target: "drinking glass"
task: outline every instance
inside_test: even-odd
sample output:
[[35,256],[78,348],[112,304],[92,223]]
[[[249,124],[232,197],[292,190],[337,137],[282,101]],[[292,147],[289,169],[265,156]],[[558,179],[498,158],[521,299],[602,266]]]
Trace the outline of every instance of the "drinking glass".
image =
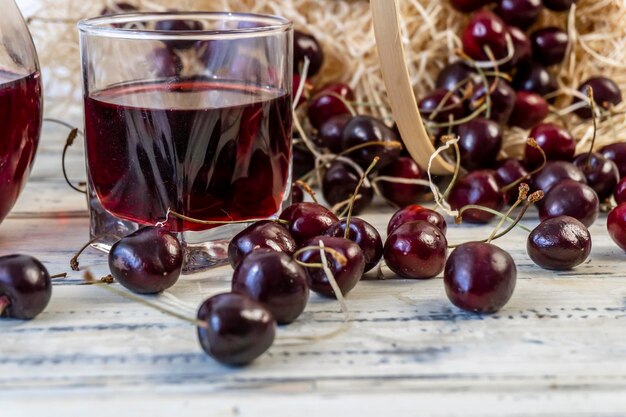
[[41,131],[43,104],[40,71],[36,51],[27,26],[14,0],[9,0],[2,3],[2,10],[0,14],[0,222],[6,217],[14,205],[28,179],[38,145]]
[[[221,264],[227,259],[227,242],[246,222],[277,217],[289,198],[291,179],[292,87],[292,22],[280,17],[252,14],[175,12],[124,14],[91,19],[79,23],[84,91],[86,157],[92,237],[105,236],[97,247],[106,250],[115,238],[109,235],[123,236],[143,226],[160,225],[177,234],[185,249],[185,271],[189,273]],[[178,215],[186,216],[206,223],[181,219]]]

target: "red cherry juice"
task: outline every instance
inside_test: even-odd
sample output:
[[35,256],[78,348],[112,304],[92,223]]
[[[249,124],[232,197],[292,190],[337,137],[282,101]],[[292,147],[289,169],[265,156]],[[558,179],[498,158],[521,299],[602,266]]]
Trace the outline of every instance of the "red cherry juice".
[[43,103],[40,76],[39,72],[26,76],[6,72],[0,69],[0,222],[6,217],[12,208],[28,179],[38,144],[41,130]]
[[[93,94],[85,100],[87,162],[92,184],[103,207],[117,217],[149,226],[164,220],[168,209],[200,220],[225,221],[265,218],[276,214],[281,208],[289,182],[291,150],[291,97],[283,91],[253,86],[194,79],[175,82],[148,83],[117,86]],[[212,227],[170,218],[167,225],[175,232],[205,230]]]

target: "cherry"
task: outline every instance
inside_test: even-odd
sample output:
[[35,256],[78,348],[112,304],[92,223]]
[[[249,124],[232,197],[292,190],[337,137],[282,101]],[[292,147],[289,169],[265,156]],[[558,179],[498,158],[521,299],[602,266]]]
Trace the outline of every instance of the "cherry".
[[[470,173],[460,179],[455,185],[450,193],[448,200],[453,209],[458,210],[467,205],[480,205],[498,211],[502,209],[505,203],[505,196],[499,189],[495,176],[495,172],[490,170],[477,170]],[[475,209],[467,209],[462,216],[462,220],[471,223],[488,223],[495,215]]]
[[480,83],[480,78],[473,68],[461,61],[457,61],[446,66],[439,73],[436,82],[436,87],[438,90],[453,91],[458,91],[460,97],[464,96],[463,92],[467,90],[470,85]]
[[258,302],[268,309],[279,324],[288,324],[294,322],[303,312],[307,304],[309,292],[306,271],[291,258],[288,254],[268,249],[258,249],[246,256],[237,267],[234,272],[232,282],[232,292],[244,295]]
[[614,197],[618,205],[624,203],[626,203],[626,178],[623,178],[618,184],[615,190]]
[[291,195],[291,204],[295,204],[300,203],[304,201],[304,192],[301,187],[300,187],[296,184],[292,184]]
[[237,267],[243,258],[254,251],[261,249],[267,249],[289,255],[293,255],[297,249],[297,245],[294,239],[285,227],[273,221],[260,221],[251,225],[233,237],[228,246],[228,256],[230,264],[233,268]]
[[183,63],[179,56],[173,51],[165,47],[161,47],[153,50],[149,55],[147,59],[148,64],[159,77],[174,77],[180,74],[183,69]]
[[198,339],[205,352],[220,363],[232,366],[241,366],[249,364],[269,349],[274,341],[276,329],[276,322],[269,311],[259,303],[241,294],[227,293],[214,296],[203,302],[198,311],[197,316],[198,320],[206,323],[206,327],[198,326]]
[[540,15],[543,8],[542,5],[541,0],[499,0],[497,5],[494,11],[506,24],[516,26],[523,29],[527,28],[536,22]]
[[141,294],[154,294],[159,293],[173,286],[179,279],[183,264],[183,250],[181,244],[175,236],[163,228],[150,226],[141,229],[121,239],[112,246],[108,256],[108,263],[112,275],[119,283],[133,292]]
[[352,118],[351,114],[339,114],[341,115],[334,116],[324,122],[321,126],[318,133],[319,139],[322,145],[329,149],[332,153],[339,154],[343,149],[342,145],[343,137],[343,132],[345,127]]
[[461,12],[466,13],[472,12],[479,9],[488,4],[493,2],[495,0],[451,0],[450,2],[453,7],[457,10]]
[[[499,162],[495,171],[495,177],[499,186],[501,187],[505,187],[519,180],[528,176],[528,172],[518,160],[509,158]],[[513,188],[507,192],[507,198],[509,202],[517,201],[518,193],[516,189]]]
[[574,268],[584,262],[590,254],[592,243],[590,234],[586,226],[576,219],[568,216],[559,216],[541,222],[529,235],[527,241],[527,252],[533,262],[544,269],[559,270],[566,270]]
[[0,317],[24,320],[29,320],[34,318],[44,311],[48,304],[52,294],[52,285],[50,276],[44,265],[33,257],[25,255],[10,255],[0,257]]
[[498,16],[487,10],[482,10],[475,13],[466,27],[461,36],[464,52],[470,57],[475,60],[482,61],[489,61],[489,56],[485,53],[486,47],[490,49],[496,59],[501,59],[507,56],[507,44],[506,39],[507,29],[506,25]]
[[564,161],[552,161],[547,163],[543,169],[532,177],[532,188],[535,190],[541,190],[547,193],[556,185],[565,180],[572,180],[583,184],[587,184],[586,177],[580,169],[572,163]]
[[531,37],[533,56],[535,60],[546,66],[556,65],[562,63],[565,58],[566,53],[569,42],[569,35],[563,30],[556,27],[543,27],[533,32]]
[[[343,295],[345,295],[355,287],[362,277],[365,269],[365,258],[363,252],[357,243],[351,241],[340,237],[319,236],[309,240],[304,246],[306,247],[319,246],[321,241],[325,248],[331,249],[337,252],[346,259],[344,263],[331,255],[327,256],[328,265]],[[323,269],[315,267],[307,267],[308,283],[311,290],[318,294],[328,297],[335,298],[335,293],[331,286]],[[321,263],[321,257],[319,249],[311,249],[304,252],[297,257],[301,262],[309,264]]]
[[[543,123],[536,126],[530,133],[530,137],[534,138],[538,145],[541,147],[549,161],[558,160],[572,161],[575,153],[576,143],[574,139],[567,130],[557,125],[550,123]],[[533,169],[539,167],[543,162],[543,158],[539,150],[527,144],[525,150],[524,161],[527,167]]]
[[[346,238],[358,244],[363,253],[365,260],[365,267],[364,272],[368,272],[377,266],[383,255],[383,245],[381,237],[377,230],[369,223],[359,218],[352,217],[350,221],[350,233]],[[326,236],[337,237],[344,237],[345,235],[347,220],[342,220],[330,227],[325,233]]]
[[622,249],[626,251],[626,204],[620,204],[611,211],[608,216],[607,221],[607,226],[608,232],[610,236],[617,245]]
[[328,228],[339,220],[336,215],[322,205],[315,203],[303,202],[305,203],[294,204],[285,209],[280,216],[280,220],[285,220],[289,222],[288,229],[298,245],[300,246],[313,237],[323,234]]
[[293,163],[293,176],[296,178],[300,178],[304,176],[308,173],[315,168],[315,159],[313,155],[307,150],[299,146],[294,146],[292,151]]
[[457,134],[460,139],[458,143],[460,150],[462,166],[469,170],[473,170],[483,168],[487,168],[495,164],[496,159],[502,147],[503,137],[503,133],[499,124],[491,120],[483,118],[477,118],[457,127]]
[[516,95],[516,99],[513,111],[508,121],[509,126],[519,127],[523,129],[531,129],[543,121],[547,116],[549,112],[549,107],[547,101],[539,95],[531,92],[519,91]]
[[597,195],[593,189],[589,186],[573,180],[568,179],[554,185],[546,195],[539,207],[539,213],[542,221],[564,215],[571,216],[582,222],[585,226],[589,227],[594,223],[598,216],[599,212],[599,200]]
[[388,235],[391,235],[397,228],[406,223],[417,221],[425,221],[440,229],[443,234],[445,235],[447,231],[447,224],[443,216],[437,212],[416,204],[405,207],[397,211],[391,218],[388,224],[387,231]]
[[[423,97],[419,103],[419,109],[421,114],[425,120],[429,120],[440,123],[446,123],[451,120],[458,120],[464,116],[464,110],[462,101],[456,94],[451,94],[447,91],[442,89],[438,89]],[[436,112],[435,116],[431,118],[431,115]]]
[[520,66],[513,80],[513,86],[516,90],[533,92],[542,96],[555,92],[558,88],[558,83],[555,77],[541,64],[534,62]]
[[453,250],[445,265],[444,276],[444,282],[447,296],[453,304],[462,309],[475,312],[486,313],[494,313],[501,309],[510,299],[516,286],[517,270],[514,261],[510,254],[502,249],[490,243],[476,242],[463,243]]
[[604,201],[611,197],[619,180],[619,172],[616,164],[612,161],[601,154],[593,152],[589,154],[582,154],[575,158],[573,163],[584,173],[588,185],[595,190],[600,201]]
[[[333,206],[339,203],[349,200],[352,196],[356,187],[360,180],[360,176],[352,167],[341,161],[336,161],[331,163],[330,167],[325,172],[322,183],[322,191],[325,199],[328,204]],[[371,202],[373,198],[373,190],[371,186],[363,184],[359,191],[360,198],[355,201],[353,212],[357,214],[363,211]]]
[[[489,95],[491,102],[490,113],[490,119],[498,123],[503,125],[507,123],[514,109],[516,98],[516,94],[507,81],[501,78],[489,79]],[[471,98],[470,107],[473,111],[485,103],[486,88],[485,84],[479,84]]]
[[[389,143],[398,141],[396,134],[381,121],[369,116],[360,115],[352,118],[344,128],[343,137],[343,149],[348,149],[357,146],[361,146],[373,142],[380,142]],[[352,159],[365,169],[370,166],[375,157],[379,156],[380,160],[376,168],[381,169],[397,158],[400,154],[400,149],[396,146],[385,146],[378,145],[365,147],[354,151],[349,154]]]
[[510,61],[503,64],[501,68],[508,70],[515,68],[519,65],[527,63],[531,58],[531,42],[530,40],[524,31],[514,26],[508,27],[508,32],[512,40],[514,51],[513,56]]
[[[403,207],[416,202],[421,194],[425,192],[427,188],[423,185],[411,184],[404,184],[381,180],[378,184],[381,192],[385,198],[398,206]],[[385,176],[406,179],[422,179],[426,178],[426,174],[411,157],[401,156],[379,172],[381,176]]]
[[[622,102],[622,94],[618,85],[611,79],[599,76],[590,78],[585,81],[579,86],[578,91],[587,97],[589,87],[592,87],[594,99],[596,105],[608,111],[612,106],[616,106]],[[576,115],[585,120],[591,119],[592,115],[590,107],[583,107],[575,111]],[[577,103],[582,100],[578,97],[574,97],[573,103]]]
[[426,279],[434,277],[443,271],[447,254],[447,241],[445,235],[440,229],[425,221],[413,221],[402,225],[395,229],[387,239],[384,250],[384,258],[387,265],[392,271],[403,278],[416,279]]
[[311,35],[295,29],[294,34],[294,53],[294,73],[299,74],[300,73],[305,61],[305,57],[309,59],[308,77],[312,77],[319,73],[324,61],[324,55],[322,47],[315,37]]
[[618,168],[621,178],[626,177],[626,142],[618,142],[620,143],[615,143],[605,146],[600,151],[605,157],[615,162]]
[[560,12],[569,10],[573,4],[577,2],[577,0],[543,0],[543,3],[545,7],[553,11]]
[[309,119],[313,127],[320,129],[322,125],[334,116],[343,115],[350,115],[350,110],[345,102],[354,100],[354,94],[352,90],[347,84],[340,83],[329,84],[315,94],[308,107],[307,114]]

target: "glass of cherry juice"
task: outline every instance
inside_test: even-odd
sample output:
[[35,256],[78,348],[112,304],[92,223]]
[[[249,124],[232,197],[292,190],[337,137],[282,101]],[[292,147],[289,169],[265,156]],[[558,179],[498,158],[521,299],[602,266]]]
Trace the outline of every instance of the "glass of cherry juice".
[[0,14],[0,222],[8,215],[28,179],[38,145],[41,131],[43,106],[41,81],[39,65],[35,48],[26,24],[14,1],[2,2],[2,10]]
[[[92,237],[104,236],[96,247],[106,250],[117,236],[123,236],[145,226],[162,225],[178,235],[186,250],[185,271],[190,273],[222,264],[226,260],[228,240],[248,222],[277,217],[288,199],[291,180],[292,86],[292,26],[290,21],[276,16],[226,13],[176,13],[126,14],[101,17],[79,23],[84,86],[85,136]],[[177,214],[205,222],[182,220]]]

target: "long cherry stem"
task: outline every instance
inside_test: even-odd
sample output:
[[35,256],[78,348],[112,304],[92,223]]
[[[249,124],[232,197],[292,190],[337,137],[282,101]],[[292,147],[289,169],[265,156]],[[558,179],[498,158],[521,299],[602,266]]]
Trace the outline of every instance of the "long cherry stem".
[[119,240],[120,238],[119,236],[111,234],[102,234],[104,235],[99,235],[95,237],[90,240],[82,247],[78,251],[70,260],[70,266],[73,271],[79,271],[79,262],[78,260],[80,256],[89,246],[98,241],[102,239],[112,237]]
[[305,182],[301,180],[297,180],[295,183],[296,186],[298,186],[305,192],[310,196],[313,201],[313,202],[318,203],[318,200],[317,200],[315,191]]
[[585,165],[585,172],[589,171],[590,165],[590,161],[593,151],[595,144],[597,133],[597,120],[595,112],[595,103],[593,89],[591,86],[588,86],[587,94],[588,94],[590,108],[591,110],[593,125],[593,135],[591,145],[587,157]]
[[[460,219],[465,211],[470,210],[470,209],[483,211],[494,215],[501,218],[505,218],[506,221],[513,223],[515,222],[515,219],[508,217],[501,213],[497,211],[483,206],[477,205],[470,205],[465,206],[459,210],[459,214],[457,219]],[[532,230],[525,226],[520,224],[516,224],[516,226],[530,233]]]
[[[166,215],[166,219],[171,216],[175,218],[193,223],[205,225],[215,225],[244,224],[253,223],[267,219],[258,219],[240,220],[218,221],[214,221],[202,220],[190,217],[176,212],[169,209]],[[288,224],[289,222],[285,220],[279,219],[273,219],[272,221],[283,224]],[[159,222],[158,225],[164,225],[167,221],[167,220],[163,222]]]
[[345,239],[348,239],[350,234],[350,225],[352,218],[353,210],[356,200],[358,194],[364,182],[367,177],[372,171],[378,163],[380,161],[380,157],[375,157],[370,165],[361,177],[355,189],[349,204],[348,214],[346,218],[346,222],[344,236]]
[[292,256],[295,262],[305,267],[316,267],[320,268],[323,266],[320,264],[308,264],[303,262],[298,259],[299,256],[305,252],[310,251],[317,250],[321,250],[328,253],[342,266],[347,265],[348,260],[344,255],[334,249],[325,247],[322,249],[321,246],[308,246],[300,249]]
[[516,201],[509,209],[505,214],[506,217],[501,218],[489,237],[488,236],[487,242],[490,243],[494,238],[497,233],[504,223],[506,218],[510,216],[517,206],[527,199],[530,188],[527,183],[522,183],[519,187],[518,197]]
[[67,183],[71,188],[80,193],[87,194],[87,191],[79,188],[73,185],[69,179],[67,174],[65,161],[66,159],[66,155],[68,150],[73,144],[78,134],[78,130],[79,129],[75,128],[70,131],[62,152],[62,169],[63,175]]
[[542,170],[546,166],[547,162],[547,157],[544,150],[537,143],[534,138],[530,138],[526,141],[528,145],[538,150],[542,156],[542,163],[541,165],[517,180],[501,188],[499,192],[505,193],[514,187],[529,179],[534,175]]
[[1,295],[0,298],[0,316],[1,318],[7,308],[11,305],[11,301],[9,297],[5,295]]

